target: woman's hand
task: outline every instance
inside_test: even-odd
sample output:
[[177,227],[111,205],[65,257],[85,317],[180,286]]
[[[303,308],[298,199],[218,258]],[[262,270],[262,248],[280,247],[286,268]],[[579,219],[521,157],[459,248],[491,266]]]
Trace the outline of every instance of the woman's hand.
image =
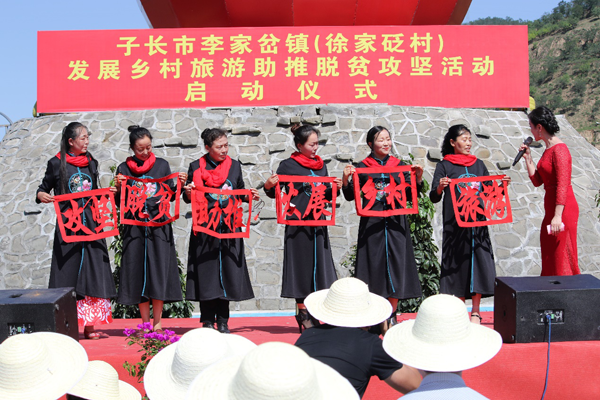
[[507,175],[506,175],[502,178],[502,182],[505,182],[507,187],[511,182],[511,177]]
[[38,192],[37,194],[37,198],[43,203],[49,203],[54,202],[54,196],[44,192]]
[[257,201],[261,199],[260,198],[259,191],[258,190],[254,188],[250,188],[249,190],[251,191],[252,195],[252,197],[253,201]]
[[188,199],[191,199],[191,192],[193,187],[194,189],[195,185],[193,181],[192,182],[184,187],[184,190],[186,195]]
[[117,174],[114,179],[115,184],[115,188],[114,192],[119,192],[121,188],[121,187],[126,181],[126,177],[125,176],[121,174]]
[[450,178],[446,177],[441,177],[439,183],[437,190],[438,195],[441,195],[444,189],[450,184],[451,180]]
[[416,164],[412,166],[415,171],[417,184],[421,184],[423,180],[423,171],[424,173],[423,167],[417,164]]
[[270,190],[278,183],[279,179],[277,174],[272,174],[267,180],[264,185],[265,190]]
[[342,186],[342,179],[338,177],[336,177],[335,179],[334,177],[334,182],[337,186],[337,192],[339,193],[340,190]]
[[352,165],[347,165],[344,167],[342,180],[342,184],[345,188],[347,186],[349,181],[349,177],[354,174],[355,170],[355,167]]
[[524,155],[523,153],[523,158],[528,162],[532,161],[530,146],[523,144],[522,143],[518,151],[525,150]]
[[182,187],[183,185],[184,187],[187,180],[188,176],[187,173],[181,172],[178,174],[178,178],[181,183]]
[[557,236],[561,231],[562,225],[563,227],[562,220],[562,216],[558,215],[555,215],[551,221],[551,234],[555,236]]

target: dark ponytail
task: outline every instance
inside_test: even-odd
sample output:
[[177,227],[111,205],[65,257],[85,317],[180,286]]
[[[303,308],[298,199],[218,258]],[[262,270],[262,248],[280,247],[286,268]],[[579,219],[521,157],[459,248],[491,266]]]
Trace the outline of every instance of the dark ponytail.
[[152,136],[150,132],[145,128],[137,125],[132,125],[128,127],[128,131],[130,132],[129,136],[130,148],[133,149],[137,140],[147,137],[152,141]]
[[295,124],[290,128],[294,138],[294,143],[297,151],[299,143],[300,144],[304,145],[307,141],[311,134],[315,133],[320,138],[320,133],[318,129],[310,125],[305,125]]
[[559,132],[560,130],[559,126],[553,113],[548,107],[544,106],[540,106],[535,109],[528,114],[528,117],[531,123],[535,126],[539,124],[543,126],[546,131],[552,136]]

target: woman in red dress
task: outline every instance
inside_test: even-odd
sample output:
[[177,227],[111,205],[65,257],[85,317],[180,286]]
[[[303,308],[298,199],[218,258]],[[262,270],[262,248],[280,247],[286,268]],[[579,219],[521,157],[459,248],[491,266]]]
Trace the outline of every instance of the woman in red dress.
[[532,111],[529,115],[529,122],[531,131],[536,141],[543,140],[546,148],[536,167],[532,159],[530,150],[528,146],[522,144],[521,149],[526,149],[524,156],[529,176],[535,187],[544,184],[545,192],[544,204],[545,214],[542,224],[540,237],[542,257],[542,276],[575,275],[580,273],[577,254],[577,226],[579,211],[578,205],[571,184],[571,178],[572,162],[570,153],[565,143],[555,135],[560,130],[554,115],[548,107],[542,106]]

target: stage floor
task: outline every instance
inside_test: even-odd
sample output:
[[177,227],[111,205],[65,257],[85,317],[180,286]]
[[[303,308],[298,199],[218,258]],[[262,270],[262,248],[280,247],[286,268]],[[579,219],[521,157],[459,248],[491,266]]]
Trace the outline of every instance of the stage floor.
[[[464,372],[463,376],[468,386],[476,390],[490,399],[540,399],[543,391],[546,371],[547,353],[548,343],[532,343],[530,344],[504,344],[501,350],[492,360],[481,366]],[[549,381],[545,400],[582,399],[600,399],[600,341],[588,341],[586,342],[557,342],[551,344]],[[136,386],[144,394],[143,385],[128,375],[122,365],[126,360],[132,363],[139,361],[140,355],[135,347],[127,347],[123,329],[134,328],[141,320],[115,320],[112,324],[97,327],[97,330],[110,334],[110,338],[97,340],[84,340],[82,334],[80,342],[86,349],[90,360],[103,360],[111,364],[118,372],[121,379]],[[236,317],[230,319],[230,328],[233,333],[241,335],[258,344],[270,341],[279,341],[294,344],[299,335],[296,322],[293,316],[282,316],[260,317]],[[368,400],[388,400],[400,398],[400,394],[375,377],[371,382],[363,399]],[[200,327],[199,319],[164,319],[162,327],[174,330],[179,336],[191,329]],[[483,325],[493,328],[493,312],[483,312]],[[399,321],[414,318],[416,314],[404,314],[398,317]]]

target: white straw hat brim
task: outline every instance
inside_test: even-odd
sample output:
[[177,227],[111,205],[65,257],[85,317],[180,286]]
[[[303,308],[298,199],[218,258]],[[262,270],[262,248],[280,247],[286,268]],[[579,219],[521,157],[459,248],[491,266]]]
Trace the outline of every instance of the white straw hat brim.
[[[226,400],[256,400],[249,396],[247,397],[233,397],[230,390],[231,385],[235,377],[244,357],[236,356],[220,362],[208,368],[195,379],[188,391],[185,400],[213,399]],[[359,400],[359,395],[349,381],[332,368],[317,360],[311,358],[310,360],[314,366],[317,378],[317,382],[322,400]],[[282,400],[298,398],[298,393],[289,393],[289,398],[279,392],[277,393],[264,393],[263,399]]]
[[[148,364],[144,376],[144,387],[148,396],[152,400],[175,400],[184,398],[189,386],[195,377],[189,380],[189,384],[184,384],[181,379],[177,380],[173,377],[172,365],[174,360],[177,348],[181,344],[181,340],[174,343],[161,350]],[[185,335],[199,331],[208,335],[219,335],[227,342],[228,348],[225,357],[230,357],[234,355],[243,355],[256,347],[256,344],[241,336],[233,334],[223,334],[207,328],[199,328],[189,332]],[[215,362],[211,362],[201,368],[207,368]],[[207,345],[208,341],[197,345]],[[215,361],[221,361],[221,359]]]
[[498,332],[486,327],[470,323],[469,332],[459,341],[454,341],[450,343],[436,343],[424,341],[413,334],[413,328],[415,324],[415,320],[403,322],[389,329],[384,337],[383,348],[390,356],[402,363],[420,370],[438,372],[456,372],[476,367],[488,361],[498,353],[502,345],[502,340]]
[[54,400],[61,397],[81,379],[86,371],[88,359],[85,349],[75,340],[68,336],[52,332],[36,332],[36,333],[11,336],[0,345],[0,398],[4,400],[20,399]]
[[141,400],[141,395],[138,390],[128,383],[119,380],[118,372],[107,362],[100,360],[93,360],[88,363],[87,371],[83,378],[68,392],[68,394],[83,398],[90,400]]
[[306,298],[304,303],[310,314],[315,318],[330,325],[342,327],[366,327],[376,325],[389,318],[392,313],[392,307],[388,300],[378,295],[372,293],[368,293],[368,303],[364,308],[360,309],[349,307],[345,307],[345,303],[337,303],[332,306],[326,302],[327,295],[331,289],[325,289],[309,294]]

